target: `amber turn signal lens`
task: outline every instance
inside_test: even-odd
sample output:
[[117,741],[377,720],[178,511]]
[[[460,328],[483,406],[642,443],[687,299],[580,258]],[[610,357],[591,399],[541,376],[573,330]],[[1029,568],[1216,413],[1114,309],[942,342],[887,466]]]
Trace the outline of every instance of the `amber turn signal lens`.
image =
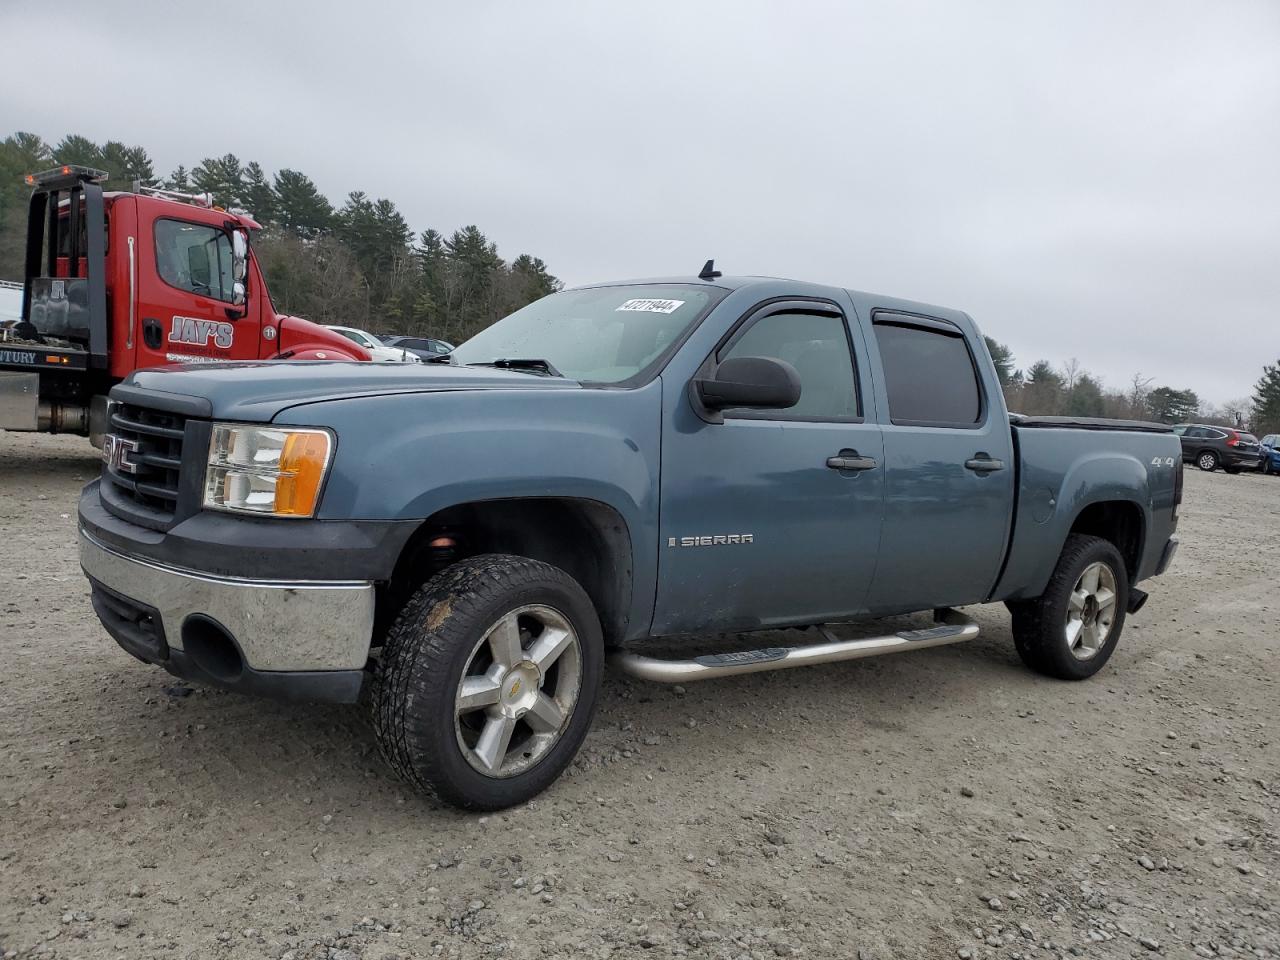
[[321,433],[291,433],[285,441],[279,464],[279,476],[276,484],[274,514],[288,516],[310,516],[314,514],[329,455],[329,437]]

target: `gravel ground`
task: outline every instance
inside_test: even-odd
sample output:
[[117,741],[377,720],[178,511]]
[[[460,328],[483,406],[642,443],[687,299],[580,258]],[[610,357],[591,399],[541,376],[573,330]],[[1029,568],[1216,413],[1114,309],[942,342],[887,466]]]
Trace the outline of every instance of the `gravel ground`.
[[0,654],[0,956],[354,959],[456,957],[966,958],[995,957],[1280,957],[1280,599],[1280,479],[1188,472],[1179,556],[1101,675],[1077,686],[1032,676],[1017,661],[1002,607],[976,609],[985,634],[974,643],[875,660],[693,685],[686,691],[609,676],[593,730],[571,773],[535,802],[497,815],[461,815],[411,793],[382,767],[361,708],[282,705],[180,686],[160,670],[135,662],[109,641],[92,614],[76,558],[74,499],[98,466],[85,440],[0,434]]

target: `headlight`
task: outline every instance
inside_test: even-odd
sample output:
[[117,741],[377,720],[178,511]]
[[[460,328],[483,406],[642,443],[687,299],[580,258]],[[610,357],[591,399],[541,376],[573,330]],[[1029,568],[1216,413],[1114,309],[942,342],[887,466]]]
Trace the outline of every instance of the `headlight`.
[[214,424],[205,479],[203,506],[208,508],[235,512],[283,517],[310,517],[314,515],[333,446],[333,439],[328,431],[316,429],[297,429],[235,424]]

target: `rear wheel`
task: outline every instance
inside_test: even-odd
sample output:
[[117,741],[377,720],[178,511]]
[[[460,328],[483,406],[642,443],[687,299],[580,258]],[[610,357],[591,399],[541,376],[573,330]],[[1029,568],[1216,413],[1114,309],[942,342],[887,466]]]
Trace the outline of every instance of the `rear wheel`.
[[1219,462],[1218,457],[1213,451],[1203,451],[1196,457],[1196,465],[1203,471],[1211,472],[1217,468]]
[[1124,623],[1129,597],[1128,575],[1122,556],[1113,544],[1096,536],[1071,535],[1043,594],[1038,599],[1010,604],[1016,649],[1026,665],[1038,672],[1061,679],[1080,680],[1093,675],[1107,662],[1117,645]]
[[373,698],[375,731],[385,760],[406,780],[462,808],[490,810],[525,802],[550,785],[573,759],[589,728],[602,675],[603,647],[598,616],[583,589],[566,572],[544,563],[514,556],[490,555],[468,559],[448,567],[418,590],[388,632]]

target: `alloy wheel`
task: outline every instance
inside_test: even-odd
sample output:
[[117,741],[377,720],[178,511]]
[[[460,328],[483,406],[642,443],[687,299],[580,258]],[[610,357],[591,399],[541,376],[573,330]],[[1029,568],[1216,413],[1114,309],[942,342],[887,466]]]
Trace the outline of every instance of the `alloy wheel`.
[[1075,585],[1069,598],[1064,628],[1064,633],[1070,652],[1079,660],[1089,660],[1105,647],[1115,619],[1117,592],[1115,575],[1109,565],[1103,562],[1094,562],[1085,568]]
[[582,659],[579,637],[566,617],[548,606],[528,605],[510,611],[493,624],[472,650],[455,695],[455,729],[458,745],[470,766],[488,777],[505,778],[525,772],[545,758],[561,737],[573,713],[581,687]]

